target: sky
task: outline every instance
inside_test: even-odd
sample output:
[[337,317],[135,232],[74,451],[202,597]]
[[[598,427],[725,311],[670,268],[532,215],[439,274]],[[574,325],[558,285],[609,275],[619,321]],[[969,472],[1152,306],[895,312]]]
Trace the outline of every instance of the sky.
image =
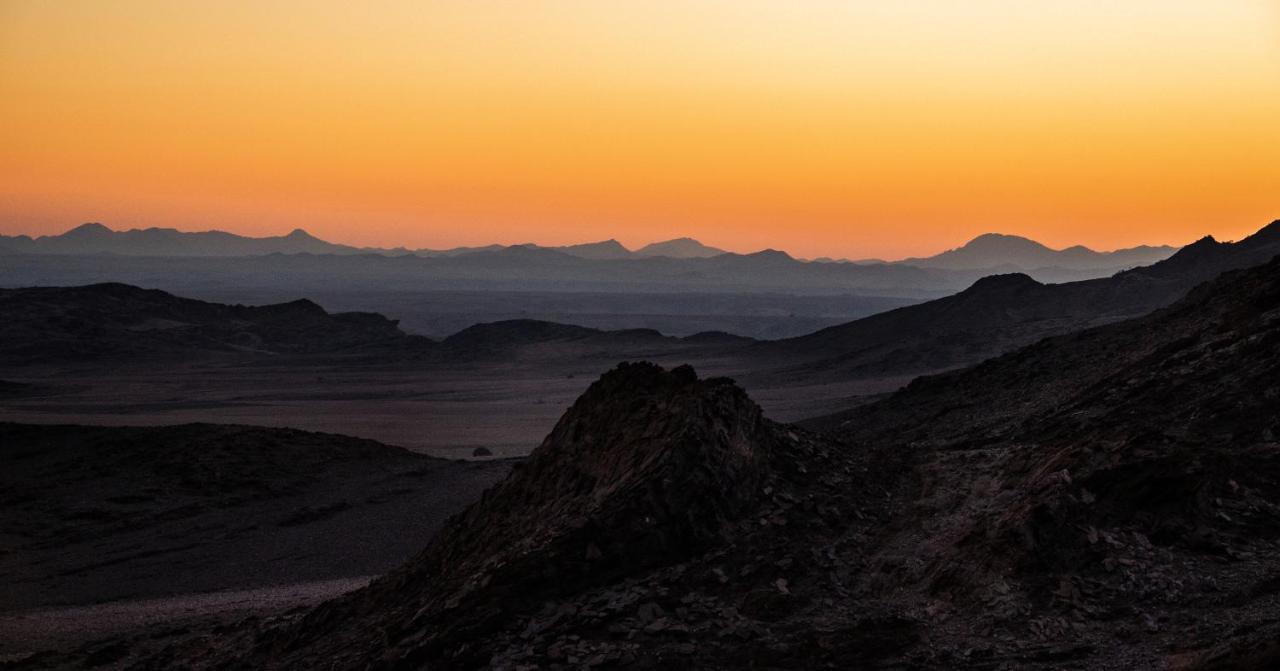
[[1058,248],[1079,243],[1099,249],[1244,236],[1280,216],[1280,4],[1271,0],[899,0],[894,2],[725,0],[339,1],[0,1],[0,233],[52,234],[92,220],[117,229],[157,226],[271,236],[300,227],[328,240],[360,245],[427,247],[526,242],[564,244],[614,238],[630,246],[683,235],[738,252],[777,247],[807,257],[892,258],[935,253],[985,232],[1019,233]]

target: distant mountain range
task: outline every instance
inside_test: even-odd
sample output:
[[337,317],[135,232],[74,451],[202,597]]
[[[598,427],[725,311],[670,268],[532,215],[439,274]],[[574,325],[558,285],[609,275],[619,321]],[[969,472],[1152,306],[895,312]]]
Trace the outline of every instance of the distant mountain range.
[[395,256],[445,257],[499,251],[512,248],[552,250],[584,259],[616,259],[646,257],[703,258],[725,254],[724,250],[708,246],[690,238],[682,238],[652,243],[632,252],[616,240],[555,247],[540,246],[533,243],[452,248],[443,250],[396,248],[357,247],[324,241],[301,229],[296,229],[287,235],[256,238],[220,231],[187,232],[166,228],[135,229],[115,231],[99,223],[86,223],[59,235],[33,237],[25,235],[0,236],[0,253],[53,254],[110,254],[128,256],[192,256],[207,257],[250,256],[274,254],[327,254],[340,255],[373,254]]
[[[388,256],[451,257],[499,252],[512,249],[545,250],[589,260],[613,260],[659,257],[682,259],[712,258],[728,252],[686,237],[656,242],[632,251],[613,239],[597,242],[555,247],[532,244],[462,247],[442,250],[395,248],[363,248],[324,241],[299,228],[284,236],[254,238],[220,231],[188,232],[162,228],[134,229],[118,232],[98,223],[86,223],[58,236],[0,236],[0,253],[89,255],[230,257],[281,254],[384,255]],[[931,257],[911,258],[895,262],[873,261],[852,262],[856,265],[904,265],[943,270],[1030,271],[1055,269],[1069,271],[1096,271],[1105,274],[1158,261],[1171,255],[1177,248],[1166,246],[1144,246],[1101,253],[1079,245],[1056,251],[1027,238],[992,233],[981,235],[961,247]]]
[[[639,343],[658,352],[669,346],[703,345],[732,351],[754,362],[749,368],[813,381],[860,379],[930,372],[971,364],[1048,336],[1142,315],[1172,303],[1199,284],[1230,270],[1259,265],[1280,254],[1280,224],[1278,220],[1239,242],[1221,243],[1208,236],[1162,261],[1105,278],[1047,285],[1021,273],[986,276],[954,295],[888,311],[793,338],[765,342],[706,332],[682,339],[666,337],[651,329],[601,330],[527,319],[478,324],[437,342],[403,333],[395,321],[370,313],[330,313],[308,300],[256,307],[209,303],[119,284],[0,290],[0,349],[15,359],[80,358],[197,350],[273,354],[357,353],[434,354],[450,357],[483,355],[537,343],[575,341],[628,358]],[[744,263],[749,271],[775,264],[785,269],[805,266],[778,251],[754,255],[724,255],[699,261],[704,269]],[[513,248],[477,256],[527,255],[545,262],[544,256],[569,258],[548,250]],[[643,259],[648,270],[660,268]]]
[[246,256],[272,254],[343,254],[366,253],[358,248],[323,241],[298,228],[285,236],[255,238],[219,231],[185,232],[174,229],[156,228],[115,231],[99,223],[86,223],[59,235],[32,237],[24,235],[0,237],[0,252],[37,254],[109,254],[133,256]]

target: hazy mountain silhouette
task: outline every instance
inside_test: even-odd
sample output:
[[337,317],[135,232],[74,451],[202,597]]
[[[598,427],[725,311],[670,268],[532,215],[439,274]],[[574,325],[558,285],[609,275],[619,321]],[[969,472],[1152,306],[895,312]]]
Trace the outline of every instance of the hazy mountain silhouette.
[[[498,291],[719,292],[837,294],[913,299],[934,298],[959,291],[984,275],[1020,268],[1004,261],[989,268],[954,269],[898,263],[820,263],[801,261],[775,249],[747,254],[726,253],[686,238],[659,243],[631,252],[614,240],[562,247],[545,247],[532,244],[459,248],[448,250],[363,249],[323,242],[301,231],[277,238],[250,238],[217,232],[184,233],[164,228],[115,232],[93,223],[59,236],[0,238],[0,251],[9,254],[0,268],[0,285],[70,285],[112,281],[150,285],[181,293],[241,287],[256,290],[287,285],[312,295],[332,291],[406,291],[424,288]],[[1085,269],[1060,265],[1039,267],[1026,271],[1042,282],[1064,282],[1110,275],[1125,264]]]
[[897,262],[916,266],[957,270],[1006,268],[1026,271],[1052,267],[1075,270],[1107,269],[1118,270],[1155,263],[1172,255],[1178,248],[1166,246],[1142,246],[1108,252],[1098,252],[1080,245],[1058,250],[1052,249],[1038,242],[1019,236],[989,233],[975,238],[961,247],[929,257],[904,259]]
[[[1280,259],[1260,267],[1230,273],[1152,316],[1054,338],[964,371],[917,381],[894,396],[827,421],[828,438],[772,423],[731,380],[699,380],[688,367],[667,371],[645,364],[622,365],[588,388],[528,461],[442,530],[420,556],[368,587],[292,621],[226,635],[212,659],[206,646],[172,648],[164,659],[204,666],[273,667],[508,668],[569,663],[729,669],[761,664],[771,667],[1056,668],[1157,667],[1176,649],[1183,669],[1267,668],[1279,662],[1275,575],[1280,568],[1280,399]],[[1026,280],[997,279],[999,290],[1029,290]]]
[[535,244],[462,247],[441,250],[396,248],[362,248],[323,241],[298,228],[285,236],[249,237],[220,231],[186,232],[164,228],[133,229],[125,231],[115,231],[99,223],[86,223],[59,235],[32,237],[24,235],[0,237],[0,252],[40,254],[112,254],[128,256],[251,256],[275,254],[362,254],[436,256],[457,256],[481,252],[493,252],[513,247],[550,249],[584,259],[619,259],[637,256],[667,256],[679,258],[705,257],[725,253],[690,238],[684,238],[651,244],[633,253],[614,239],[599,242],[553,247],[543,247]]
[[723,250],[705,245],[695,239],[684,237],[665,241],[652,243],[635,250],[634,254],[638,256],[662,256],[674,258],[703,258],[716,256],[727,253]]
[[633,253],[616,240],[610,239],[600,242],[563,246],[556,249],[565,253],[582,258],[593,259],[614,259],[629,258]]
[[274,254],[353,254],[362,252],[359,248],[331,243],[318,239],[299,228],[284,236],[254,238],[219,231],[185,232],[173,229],[155,228],[114,231],[99,223],[87,223],[59,235],[32,238],[28,236],[0,236],[0,250],[16,253],[51,254],[110,254],[128,256],[240,256]]
[[[273,254],[348,254],[413,255],[429,257],[470,255],[474,253],[499,251],[513,247],[547,249],[586,259],[621,259],[656,256],[681,259],[708,258],[727,253],[687,237],[652,243],[632,251],[612,239],[599,242],[552,247],[533,244],[462,247],[449,249],[365,248],[326,242],[299,228],[284,236],[254,238],[220,231],[185,232],[174,229],[156,228],[116,231],[97,223],[87,223],[56,236],[0,236],[0,251],[11,253],[58,254],[112,254],[130,256],[251,256]],[[982,270],[1003,269],[1115,270],[1152,263],[1172,255],[1176,248],[1144,246],[1110,252],[1096,252],[1080,245],[1057,251],[1026,238],[992,233],[981,235],[960,248],[929,257],[905,259],[891,263],[952,270]],[[890,262],[868,261],[860,264],[882,264]]]
[[1042,284],[1022,273],[986,277],[955,295],[890,311],[795,338],[759,345],[766,351],[783,359],[802,361],[793,372],[800,377],[859,377],[877,374],[921,372],[971,364],[1043,338],[1090,326],[1142,315],[1171,303],[1195,286],[1226,271],[1261,264],[1280,253],[1280,220],[1237,243],[1221,243],[1207,237],[1150,266],[1136,268],[1105,278],[1059,284]]
[[492,250],[433,256],[365,254],[275,254],[263,256],[130,256],[47,254],[11,254],[0,265],[0,286],[67,285],[114,281],[155,286],[179,293],[216,289],[221,292],[242,288],[258,290],[287,286],[303,295],[337,291],[394,291],[455,290],[641,293],[715,292],[752,293],[850,294],[902,298],[936,297],[964,288],[983,273],[976,271],[950,271],[897,265],[869,266],[806,263],[776,254],[724,254],[712,257],[683,259],[659,256],[612,259],[582,258],[556,249],[513,245]]

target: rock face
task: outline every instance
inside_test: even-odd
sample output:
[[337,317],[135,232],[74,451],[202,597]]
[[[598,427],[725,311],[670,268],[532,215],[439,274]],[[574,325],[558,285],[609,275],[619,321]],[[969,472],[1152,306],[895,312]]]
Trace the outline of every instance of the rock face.
[[900,607],[931,608],[945,614],[934,641],[951,640],[952,655],[937,662],[973,664],[962,648],[978,640],[987,655],[1050,664],[1049,655],[1087,667],[1148,668],[1177,663],[1188,668],[1260,668],[1277,664],[1275,616],[1280,613],[1276,576],[1280,516],[1280,261],[1228,274],[1150,317],[1047,340],[963,372],[919,380],[895,396],[832,421],[830,428],[842,441],[874,451],[911,448],[912,474],[899,491],[904,509],[896,526],[878,539],[868,567],[873,574],[906,574],[884,584],[898,594],[915,594]]

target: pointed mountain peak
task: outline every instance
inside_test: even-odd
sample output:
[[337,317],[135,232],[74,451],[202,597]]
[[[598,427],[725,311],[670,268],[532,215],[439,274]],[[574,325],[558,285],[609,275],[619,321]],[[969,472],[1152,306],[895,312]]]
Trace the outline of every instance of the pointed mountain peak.
[[1222,244],[1211,235],[1207,235],[1182,248],[1175,256],[1180,255],[1184,255],[1188,253],[1195,253],[1204,250],[1218,247]]
[[107,227],[97,222],[85,223],[70,230],[63,234],[65,236],[79,237],[100,236],[109,235],[114,232]]
[[986,233],[973,238],[959,249],[1007,249],[1011,248],[1048,249],[1042,243],[1021,236],[996,233]]
[[768,248],[756,252],[744,255],[750,258],[754,258],[764,260],[795,260],[787,252],[770,248]]
[[1246,239],[1259,242],[1266,242],[1280,240],[1280,218],[1265,226]]
[[296,228],[284,237],[292,239],[317,239],[302,228]]
[[706,245],[695,239],[687,237],[682,237],[653,243],[636,250],[636,255],[649,256],[664,256],[676,258],[697,258],[715,256],[726,253],[723,250]]

